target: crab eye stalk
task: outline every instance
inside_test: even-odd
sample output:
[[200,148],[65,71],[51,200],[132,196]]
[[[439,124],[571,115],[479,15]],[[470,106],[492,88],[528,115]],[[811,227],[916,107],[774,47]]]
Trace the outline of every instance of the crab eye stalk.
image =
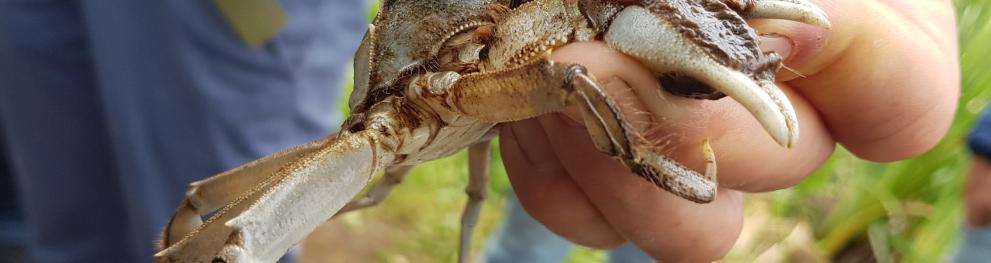
[[512,0],[509,7],[511,8],[515,8],[518,7],[523,4],[532,0]]

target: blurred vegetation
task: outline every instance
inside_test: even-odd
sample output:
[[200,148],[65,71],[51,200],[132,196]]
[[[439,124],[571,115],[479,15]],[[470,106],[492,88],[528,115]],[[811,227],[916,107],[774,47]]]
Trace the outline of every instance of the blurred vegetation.
[[968,155],[965,145],[967,134],[991,96],[991,47],[991,3],[981,0],[955,0],[960,36],[962,80],[962,93],[956,118],[948,134],[940,144],[926,154],[909,160],[887,164],[878,164],[860,160],[844,150],[838,151],[824,168],[795,188],[775,193],[771,199],[777,206],[775,213],[781,216],[801,218],[812,223],[818,251],[828,258],[839,258],[844,252],[862,244],[868,244],[879,262],[937,262],[942,260],[953,244],[959,232],[962,213],[960,196],[963,176],[966,172]]
[[[752,195],[748,201],[747,221],[760,221],[766,227],[745,231],[743,238],[756,237],[741,241],[725,261],[730,262],[770,261],[907,262],[937,262],[945,260],[959,232],[961,217],[961,191],[962,177],[966,170],[968,153],[964,146],[966,134],[991,96],[991,9],[991,2],[983,0],[956,0],[959,23],[962,73],[962,94],[956,119],[946,138],[930,152],[910,160],[881,165],[861,160],[840,148],[822,169],[794,188],[765,194]],[[456,257],[460,213],[466,200],[463,189],[467,182],[467,164],[465,153],[419,166],[382,206],[345,216],[341,221],[355,231],[376,231],[367,227],[377,222],[392,228],[376,250],[375,260],[382,262],[454,262]],[[506,194],[511,190],[496,149],[490,195],[483,209],[481,221],[474,238],[475,256],[480,255],[485,242],[500,220]],[[603,262],[606,256],[600,251],[578,248],[567,262]],[[804,231],[808,233],[808,239],[786,249],[779,246]],[[766,257],[769,251],[780,254],[775,257]]]

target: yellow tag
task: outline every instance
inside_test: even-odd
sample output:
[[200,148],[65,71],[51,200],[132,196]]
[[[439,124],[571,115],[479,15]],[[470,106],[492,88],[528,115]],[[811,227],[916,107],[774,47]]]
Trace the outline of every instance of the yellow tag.
[[275,37],[286,23],[286,11],[278,4],[276,0],[215,0],[216,4],[223,15],[229,22],[235,31],[249,47],[258,48]]

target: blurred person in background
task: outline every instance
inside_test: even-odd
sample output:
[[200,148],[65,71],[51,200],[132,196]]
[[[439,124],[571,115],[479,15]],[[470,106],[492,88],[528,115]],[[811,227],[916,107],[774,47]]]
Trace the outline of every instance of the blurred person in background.
[[973,263],[988,262],[991,258],[991,111],[986,111],[972,131],[968,139],[968,145],[972,153],[969,169],[964,185],[964,203],[965,219],[960,240],[957,245],[957,250],[955,256],[955,263]]
[[[12,262],[23,262],[27,260],[24,251],[24,228],[23,217],[17,203],[16,192],[12,176],[8,168],[7,159],[2,150],[0,150],[0,258]],[[3,140],[0,140],[0,149],[4,148],[3,144]],[[3,138],[2,131],[4,130],[0,127],[0,138]]]
[[[526,212],[514,194],[510,193],[504,211],[505,215],[502,224],[486,244],[486,248],[484,256],[480,263],[509,263],[520,262],[543,263],[553,263],[564,262],[574,250],[575,245],[570,241],[553,233]],[[621,246],[608,251],[608,263],[650,263],[656,261],[631,243],[626,243]]]
[[[220,8],[231,1],[100,1],[16,0],[0,2],[0,135],[24,212],[27,240],[22,240],[33,262],[150,262],[154,243],[190,183],[276,151],[325,136],[334,131],[341,120],[338,103],[343,72],[366,28],[368,0],[318,1],[280,1],[280,7],[273,1],[233,1],[239,8]],[[255,17],[242,12],[257,7],[267,14]]]

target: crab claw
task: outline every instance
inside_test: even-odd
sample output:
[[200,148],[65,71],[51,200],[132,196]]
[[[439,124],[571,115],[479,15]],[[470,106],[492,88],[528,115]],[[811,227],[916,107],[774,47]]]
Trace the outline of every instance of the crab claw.
[[784,117],[787,128],[787,140],[775,139],[778,143],[788,148],[792,147],[799,137],[798,119],[793,105],[781,89],[771,81],[763,81],[759,83],[764,90],[768,92],[772,99],[779,107],[781,112]]
[[[794,109],[785,95],[773,84],[773,80],[765,80],[744,69],[730,68],[733,64],[750,63],[750,61],[735,60],[736,57],[748,57],[759,50],[742,50],[730,48],[720,52],[711,52],[712,48],[718,46],[695,35],[682,34],[682,25],[668,21],[641,7],[631,6],[618,13],[604,39],[614,48],[635,57],[657,74],[676,74],[689,77],[729,96],[741,104],[756,118],[775,141],[782,146],[791,147],[798,139],[798,124]],[[734,36],[730,32],[719,36]]]
[[685,73],[734,99],[742,105],[760,122],[763,127],[778,144],[790,148],[798,138],[798,125],[795,111],[790,102],[780,89],[770,82],[759,84],[741,72],[714,63],[699,64],[697,68],[691,69]]
[[744,12],[740,14],[746,18],[755,18],[782,19],[796,21],[829,29],[831,24],[825,12],[818,7],[805,0],[760,0],[755,2]]

